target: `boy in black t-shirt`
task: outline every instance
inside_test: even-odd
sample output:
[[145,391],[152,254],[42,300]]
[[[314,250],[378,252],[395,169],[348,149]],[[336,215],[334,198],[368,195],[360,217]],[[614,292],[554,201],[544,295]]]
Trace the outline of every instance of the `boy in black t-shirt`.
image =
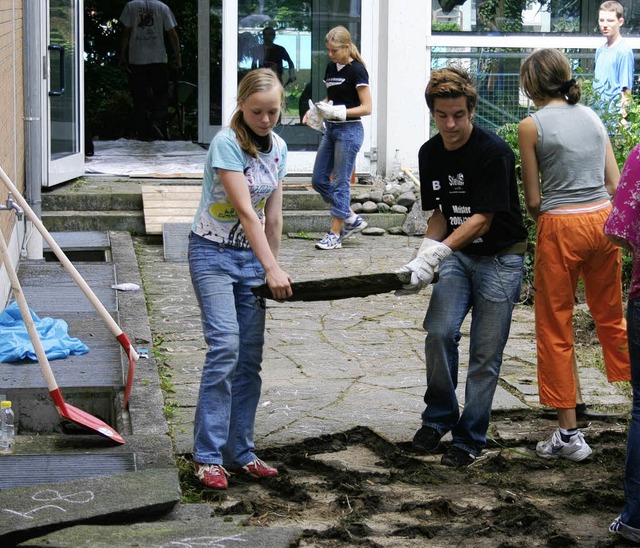
[[[427,375],[427,387],[424,397],[426,407],[422,415],[422,426],[414,436],[413,447],[420,452],[432,453],[438,448],[443,435],[450,431],[454,439],[442,458],[442,464],[458,467],[468,466],[478,457],[485,446],[493,399],[500,371],[503,350],[508,338],[513,308],[520,292],[527,234],[523,221],[518,197],[514,154],[507,144],[497,136],[473,125],[477,92],[464,70],[453,66],[433,72],[426,90],[427,103],[440,132],[422,146],[419,153],[422,210],[433,210],[424,239],[416,258],[399,270],[411,273],[411,282],[406,289],[419,290],[432,282],[435,271],[439,269],[439,281],[434,285],[424,324],[427,334],[425,344]],[[464,408],[461,414],[456,392],[458,377],[460,328],[470,309],[472,316]]]

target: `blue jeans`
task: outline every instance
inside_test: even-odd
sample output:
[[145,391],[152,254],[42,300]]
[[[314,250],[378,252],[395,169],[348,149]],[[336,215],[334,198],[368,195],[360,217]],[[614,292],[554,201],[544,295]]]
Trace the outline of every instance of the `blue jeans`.
[[[426,408],[422,415],[422,424],[435,429],[443,435],[451,430],[454,444],[477,457],[485,446],[493,399],[502,362],[503,350],[508,339],[513,309],[521,290],[524,256],[514,254],[482,257],[456,252],[441,264],[439,281],[434,285],[423,327],[428,333],[425,340],[427,387],[424,397]],[[470,309],[472,314],[470,331],[469,356],[464,409],[461,415],[455,391],[458,383],[460,328]]]
[[254,295],[249,288],[264,283],[264,269],[252,250],[225,246],[190,233],[188,255],[191,278],[200,309],[204,336],[208,348],[202,373],[194,425],[194,443],[193,460],[198,463],[219,464],[231,467],[241,467],[254,460],[254,431],[255,417],[261,391],[261,379],[260,375],[264,341],[265,318],[266,314],[264,300]]
[[621,513],[622,526],[639,530],[634,532],[640,533],[640,297],[628,301],[627,318],[627,324],[629,348],[631,367],[631,379],[633,395],[633,400],[630,425],[628,434],[627,453],[625,467],[624,485],[626,502]]
[[[355,166],[356,158],[364,139],[364,131],[361,121],[355,121],[341,123],[325,122],[325,130],[315,160],[312,177],[312,186],[331,207],[330,214],[335,218],[346,219],[351,215],[350,202],[350,183],[351,175]],[[333,180],[329,179],[333,174]]]

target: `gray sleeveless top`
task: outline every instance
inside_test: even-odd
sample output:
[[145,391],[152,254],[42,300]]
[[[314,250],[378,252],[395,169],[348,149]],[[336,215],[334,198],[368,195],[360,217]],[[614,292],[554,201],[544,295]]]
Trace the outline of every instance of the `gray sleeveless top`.
[[548,105],[531,115],[537,128],[538,140],[536,150],[541,178],[541,191],[542,197],[540,211],[543,213],[559,206],[583,204],[609,198],[604,185],[605,153],[608,136],[604,125],[593,110],[581,104],[567,105]]

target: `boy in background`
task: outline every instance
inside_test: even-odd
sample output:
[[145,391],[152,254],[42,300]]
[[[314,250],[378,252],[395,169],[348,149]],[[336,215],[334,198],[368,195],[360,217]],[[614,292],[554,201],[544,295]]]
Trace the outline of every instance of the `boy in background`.
[[606,43],[597,48],[595,56],[594,90],[600,94],[604,109],[625,114],[624,108],[628,103],[633,87],[634,69],[634,58],[633,51],[623,39],[620,32],[621,27],[624,23],[623,7],[618,1],[606,1],[600,5],[598,20],[600,30],[606,39]]

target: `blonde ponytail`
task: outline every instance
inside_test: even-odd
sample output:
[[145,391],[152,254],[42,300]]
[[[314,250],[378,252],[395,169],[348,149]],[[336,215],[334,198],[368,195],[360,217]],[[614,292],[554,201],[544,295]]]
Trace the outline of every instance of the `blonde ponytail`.
[[355,60],[366,66],[356,45],[352,41],[349,31],[343,26],[337,26],[333,28],[326,34],[325,39],[326,44],[330,44],[336,47],[348,47],[349,51],[350,57]]

